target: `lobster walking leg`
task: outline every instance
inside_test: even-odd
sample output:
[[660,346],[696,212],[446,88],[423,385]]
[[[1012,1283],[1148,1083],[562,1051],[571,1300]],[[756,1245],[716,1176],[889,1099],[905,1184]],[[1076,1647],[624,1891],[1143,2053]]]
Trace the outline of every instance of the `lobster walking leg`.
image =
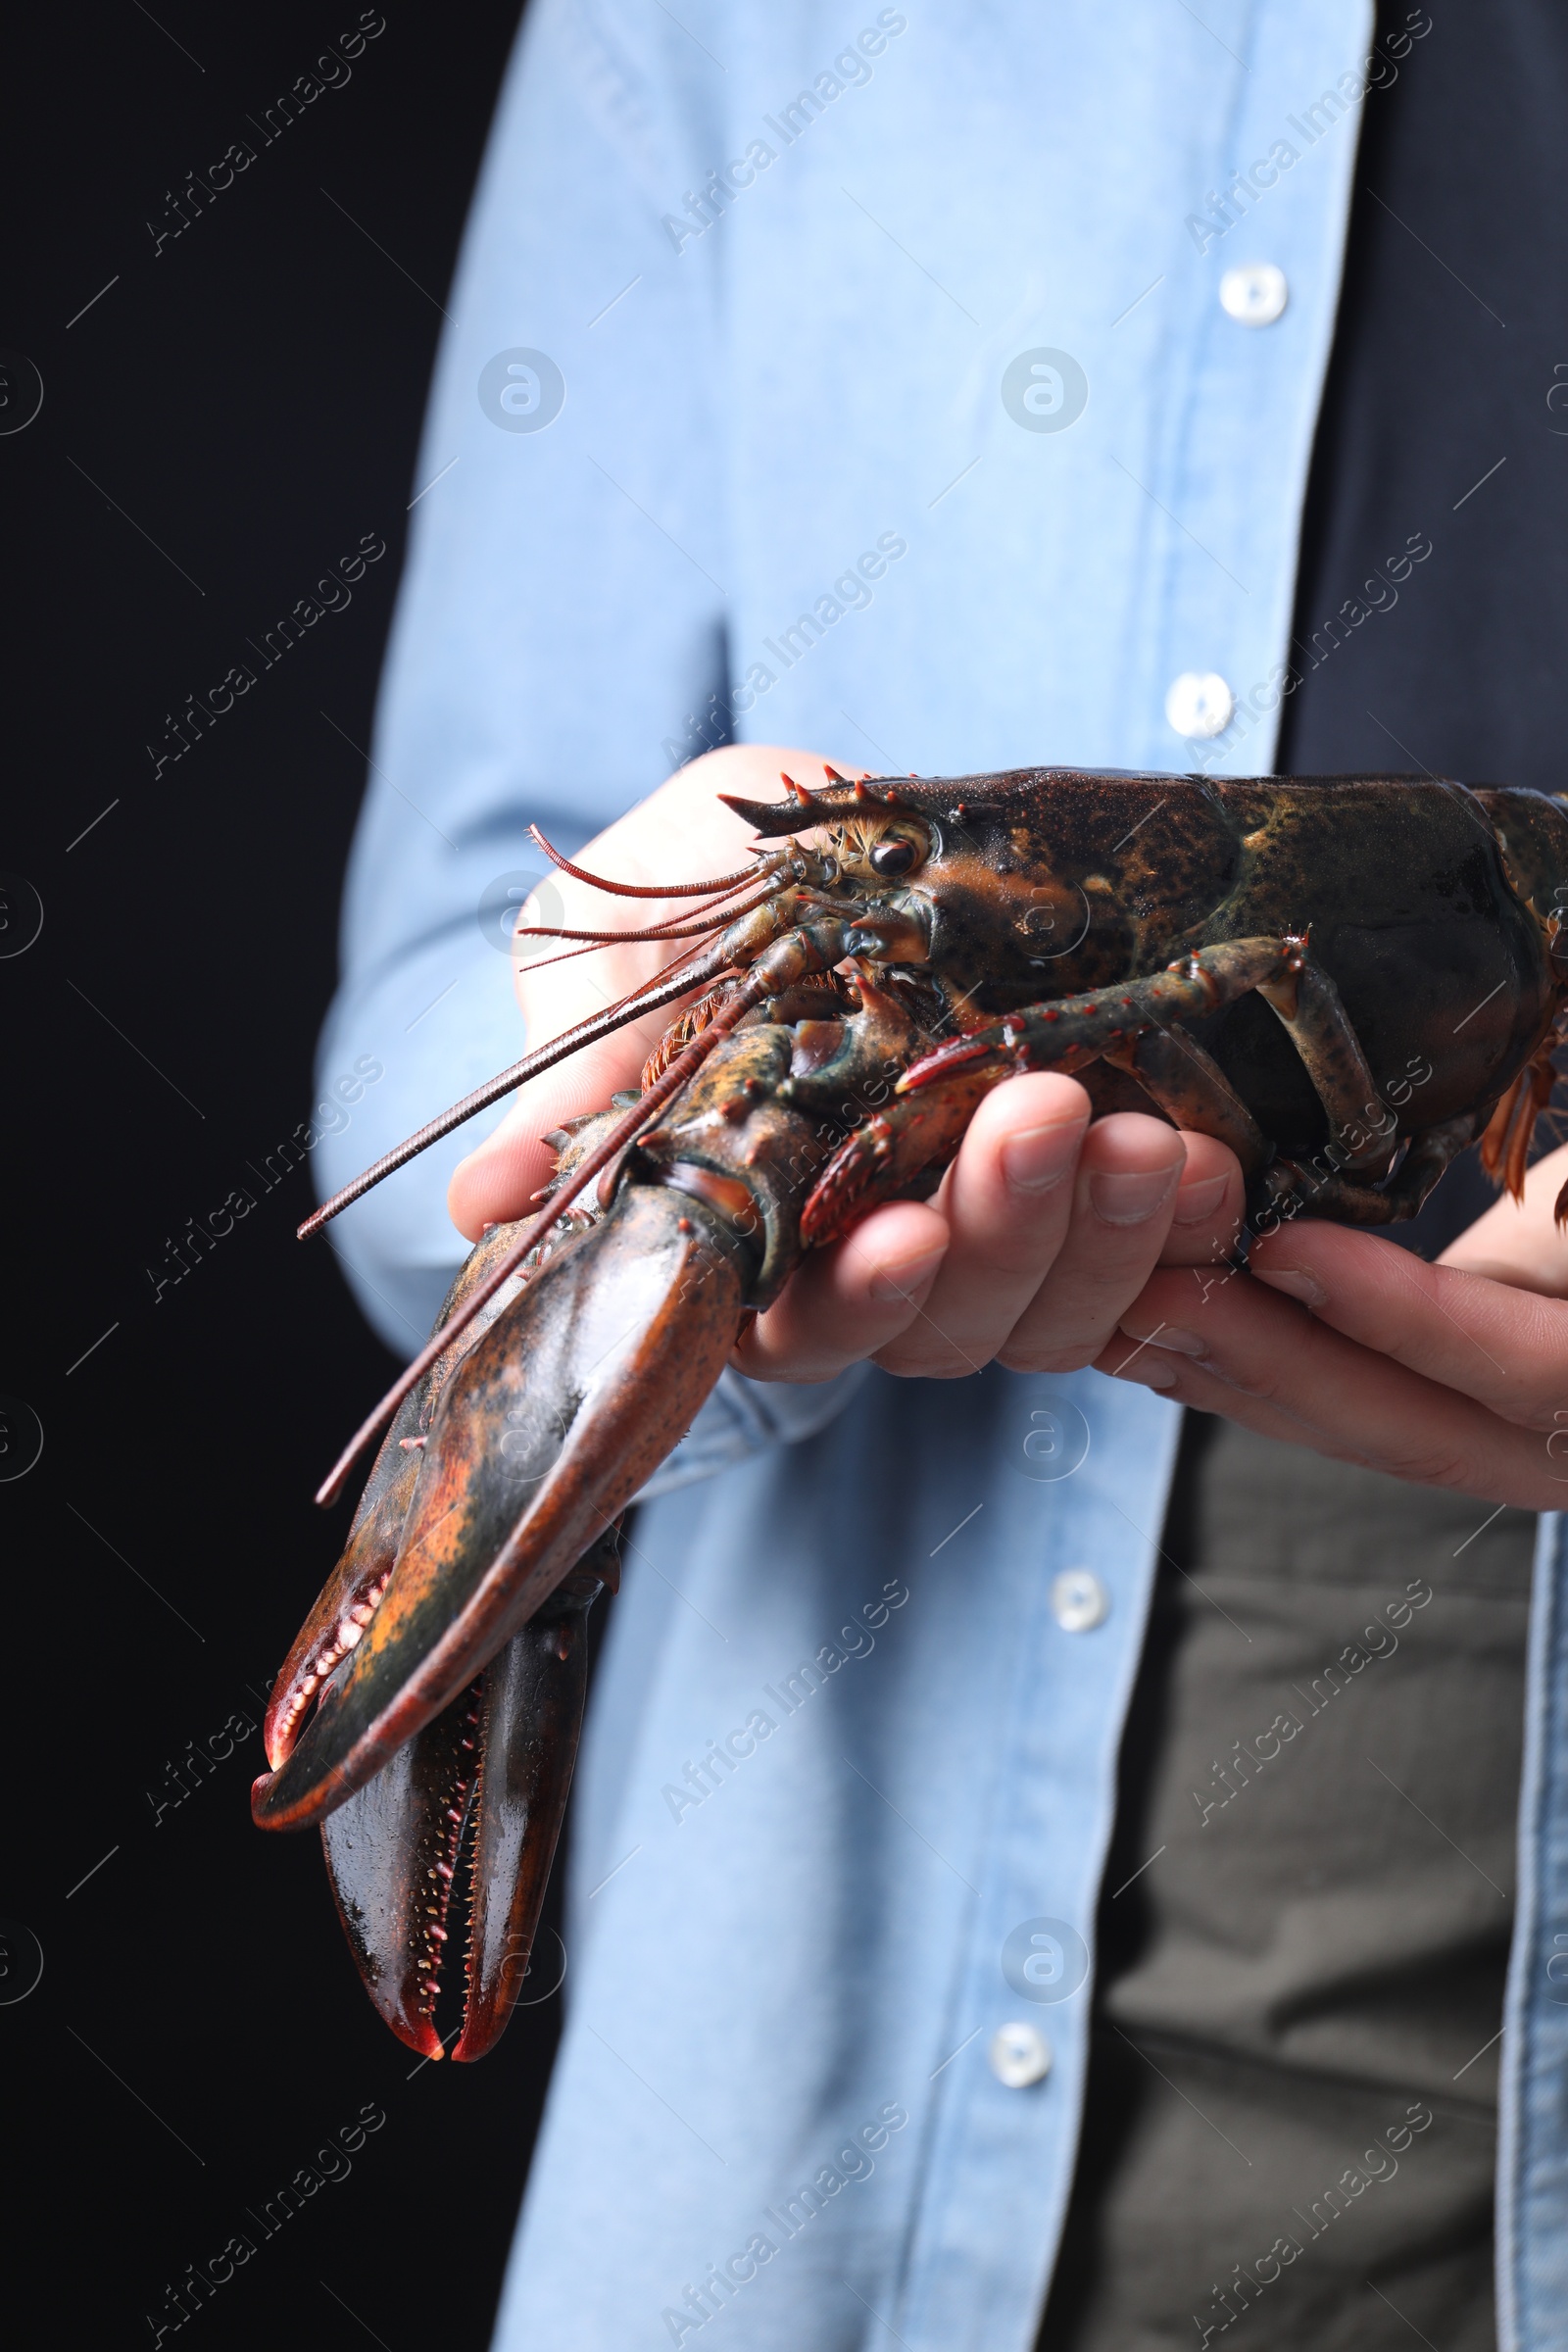
[[[1505,1185],[1516,1200],[1522,1195],[1532,1137],[1538,1117],[1549,1102],[1556,1076],[1552,1054],[1558,1040],[1554,1033],[1548,1036],[1500,1101],[1482,1138],[1481,1160],[1488,1174]],[[1559,1224],[1564,1199],[1559,1198]]]
[[1322,1173],[1282,1156],[1264,1173],[1259,1188],[1264,1205],[1253,1221],[1259,1234],[1274,1230],[1277,1220],[1302,1214],[1367,1227],[1401,1222],[1415,1216],[1449,1163],[1475,1140],[1475,1114],[1466,1113],[1416,1134],[1395,1177],[1380,1189],[1334,1172]]
[[1201,1130],[1232,1148],[1249,1177],[1267,1162],[1270,1147],[1257,1124],[1213,1057],[1181,1028],[1146,1030],[1128,1050],[1108,1048],[1102,1058],[1131,1074],[1158,1107],[1179,1127]]
[[[1289,1033],[1327,1116],[1331,1139],[1346,1152],[1342,1164],[1362,1178],[1373,1178],[1389,1166],[1397,1144],[1393,1120],[1379,1118],[1377,1085],[1333,980],[1304,948],[1299,967],[1280,981],[1259,983],[1258,990]],[[1346,1150],[1345,1139],[1359,1135],[1363,1141]],[[1375,1121],[1370,1136],[1364,1122]]]
[[[1145,1037],[1210,1014],[1250,991],[1277,988],[1298,976],[1306,954],[1303,940],[1288,937],[1232,942],[1207,948],[1154,975],[1049,1004],[1032,1005],[943,1046],[914,1062],[900,1081],[896,1102],[851,1136],[826,1166],[803,1211],[802,1236],[816,1245],[845,1233],[882,1200],[891,1198],[927,1166],[944,1163],[955,1152],[982,1093],[1010,1074],[1027,1069],[1074,1072],[1104,1056],[1128,1057]],[[1222,1080],[1225,1105],[1238,1102]]]

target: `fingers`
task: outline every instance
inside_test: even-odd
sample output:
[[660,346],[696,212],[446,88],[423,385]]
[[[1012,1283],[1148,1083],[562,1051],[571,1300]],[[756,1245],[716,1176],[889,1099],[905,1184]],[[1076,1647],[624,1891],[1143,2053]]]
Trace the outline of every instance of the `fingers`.
[[[1378,1469],[1390,1475],[1534,1509],[1562,1507],[1568,1486],[1568,1419],[1532,1430],[1500,1417],[1476,1399],[1356,1341],[1269,1285],[1245,1274],[1217,1278],[1193,1270],[1156,1272],[1097,1362],[1102,1371],[1161,1390],[1179,1403],[1225,1415],[1259,1433]],[[1368,1244],[1368,1237],[1335,1233],[1335,1239]],[[1384,1244],[1380,1252],[1420,1264]]]
[[1221,1268],[1232,1258],[1241,1237],[1246,1205],[1246,1182],[1237,1156],[1227,1146],[1206,1135],[1183,1130],[1186,1155],[1160,1263],[1170,1265]]
[[808,1255],[773,1307],[760,1316],[734,1352],[737,1368],[761,1380],[816,1381],[826,1379],[875,1351],[919,1319],[951,1241],[948,1225],[932,1206],[899,1201],[877,1210],[845,1241]]
[[[901,1376],[962,1378],[994,1358],[1054,1368],[1090,1360],[1148,1277],[1162,1245],[1208,1261],[1226,1249],[1241,1202],[1242,1178],[1233,1154],[1207,1138],[1182,1137],[1161,1121],[1125,1113],[1091,1128],[1089,1097],[1075,1080],[1044,1072],[1007,1080],[984,1100],[941,1190],[929,1206],[899,1202],[879,1211],[833,1249],[808,1255],[774,1307],[760,1319],[736,1354],[738,1367],[757,1379],[815,1380],[867,1356]],[[1034,1316],[1046,1278],[1055,1280],[1061,1308],[1040,1311],[1040,1328],[1018,1336],[1021,1321]],[[1171,1211],[1185,1206],[1186,1222],[1177,1230]]]
[[1439,1262],[1556,1298],[1568,1297],[1568,1235],[1556,1224],[1554,1212],[1558,1194],[1568,1177],[1568,1145],[1541,1158],[1527,1173],[1523,1200],[1517,1202],[1505,1194],[1444,1252]]
[[1453,1268],[1430,1264],[1374,1236],[1305,1221],[1258,1244],[1249,1263],[1259,1281],[1308,1304],[1319,1322],[1423,1376],[1477,1400],[1510,1421],[1550,1429],[1554,1410],[1568,1404],[1568,1303]]
[[[948,1222],[953,1239],[920,1313],[874,1352],[882,1367],[904,1376],[958,1378],[997,1358],[1015,1369],[1062,1369],[1091,1360],[1148,1276],[1165,1240],[1180,1257],[1221,1255],[1244,1191],[1234,1154],[1205,1137],[1184,1139],[1161,1120],[1122,1113],[1090,1128],[1090,1099],[1076,1080],[1041,1072],[1008,1080],[983,1100],[935,1203]],[[1172,1218],[1179,1209],[1187,1218],[1178,1238]]]
[[1007,1368],[1023,1371],[1062,1371],[1094,1361],[1153,1271],[1167,1237],[1186,1157],[1183,1136],[1164,1122],[1139,1113],[1115,1113],[1094,1124],[1086,1135],[1073,1179],[1070,1214],[1060,1249],[1032,1298],[1020,1304],[1020,1313],[997,1355]]
[[904,1375],[956,1379],[978,1369],[998,1353],[1055,1258],[1072,1220],[1074,1179],[1090,1117],[1089,1096],[1075,1080],[1055,1074],[1026,1074],[1007,1080],[983,1099],[936,1200],[952,1241],[921,1310],[873,1351],[885,1369]]
[[534,1192],[548,1181],[552,1155],[534,1134],[537,1121],[514,1109],[507,1114],[496,1131],[459,1163],[448,1183],[447,1205],[451,1221],[469,1242],[478,1242],[488,1224],[507,1222],[526,1214]]
[[[866,1355],[900,1376],[961,1378],[997,1358],[1017,1368],[1063,1368],[1092,1360],[1147,1279],[1162,1248],[1182,1261],[1223,1261],[1240,1214],[1244,1183],[1233,1153],[1207,1137],[1182,1136],[1159,1120],[1124,1113],[1091,1128],[1089,1098],[1075,1080],[1044,1072],[1008,1080],[985,1099],[940,1192],[916,1220],[909,1202],[881,1209],[834,1249],[808,1256],[777,1304],[754,1326],[734,1360],[755,1379],[815,1380]],[[1048,1276],[1055,1298],[1041,1303]]]

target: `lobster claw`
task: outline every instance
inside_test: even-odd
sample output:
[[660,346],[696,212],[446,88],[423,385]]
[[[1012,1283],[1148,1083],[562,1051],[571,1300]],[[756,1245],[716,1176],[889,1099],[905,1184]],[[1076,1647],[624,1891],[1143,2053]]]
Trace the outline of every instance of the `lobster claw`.
[[461,2061],[483,2057],[499,2038],[522,1990],[572,1776],[587,1686],[587,1620],[599,1592],[619,1583],[613,1528],[469,1687],[321,1825],[326,1862],[338,1912],[372,2003],[399,2038],[429,2059],[444,2055],[434,2017],[457,1900],[466,1897],[468,1929],[463,2023],[452,2056]]
[[313,1827],[355,1792],[458,1696],[574,1567],[680,1440],[714,1384],[736,1339],[742,1310],[744,1258],[721,1219],[703,1202],[664,1186],[628,1184],[601,1221],[567,1242],[491,1325],[443,1388],[392,1570],[342,1671],[334,1671],[302,1732],[278,1713],[271,1771],[253,1785],[252,1815],[264,1829]]
[[563,1243],[459,1356],[456,1345],[432,1375],[433,1420],[418,1441],[419,1392],[412,1394],[380,1451],[341,1562],[292,1648],[267,1716],[268,1772],[253,1785],[252,1815],[264,1829],[321,1827],[339,1913],[373,2002],[397,2034],[427,2057],[442,2055],[434,2015],[455,1883],[471,1839],[468,1972],[459,2059],[478,2058],[498,2039],[521,1988],[570,1783],[586,1688],[586,1622],[594,1597],[618,1580],[614,1548],[619,1513],[683,1435],[719,1375],[739,1332],[748,1257],[728,1223],[705,1201],[664,1184],[627,1183],[602,1219]]

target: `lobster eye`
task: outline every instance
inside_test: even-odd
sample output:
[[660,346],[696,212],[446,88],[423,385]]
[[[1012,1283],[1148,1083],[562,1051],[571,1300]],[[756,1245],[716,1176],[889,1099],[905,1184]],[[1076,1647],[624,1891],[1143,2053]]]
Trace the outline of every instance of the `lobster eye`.
[[908,872],[917,861],[917,854],[914,844],[906,839],[894,836],[882,840],[870,852],[869,862],[876,873],[883,878],[896,878]]

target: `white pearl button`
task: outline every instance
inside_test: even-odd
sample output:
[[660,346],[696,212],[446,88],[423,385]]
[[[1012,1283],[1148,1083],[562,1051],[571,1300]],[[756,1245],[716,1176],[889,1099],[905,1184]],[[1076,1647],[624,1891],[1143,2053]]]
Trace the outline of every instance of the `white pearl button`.
[[1093,1572],[1084,1567],[1062,1572],[1054,1578],[1051,1591],[1051,1606],[1057,1622],[1068,1633],[1081,1633],[1098,1627],[1107,1615],[1110,1603],[1105,1587]]
[[1288,282],[1282,270],[1271,263],[1232,268],[1223,273],[1219,287],[1220,303],[1227,316],[1241,324],[1257,327],[1274,323],[1286,309],[1289,297]]
[[1013,2022],[1003,2026],[993,2037],[989,2051],[989,2062],[996,2078],[1004,2087],[1021,2088],[1030,2086],[1046,2078],[1052,2063],[1052,2050],[1046,2038],[1032,2024]]
[[1226,680],[1217,673],[1182,672],[1171,684],[1165,699],[1166,719],[1176,733],[1188,739],[1210,739],[1222,733],[1229,724],[1235,709],[1234,698]]

